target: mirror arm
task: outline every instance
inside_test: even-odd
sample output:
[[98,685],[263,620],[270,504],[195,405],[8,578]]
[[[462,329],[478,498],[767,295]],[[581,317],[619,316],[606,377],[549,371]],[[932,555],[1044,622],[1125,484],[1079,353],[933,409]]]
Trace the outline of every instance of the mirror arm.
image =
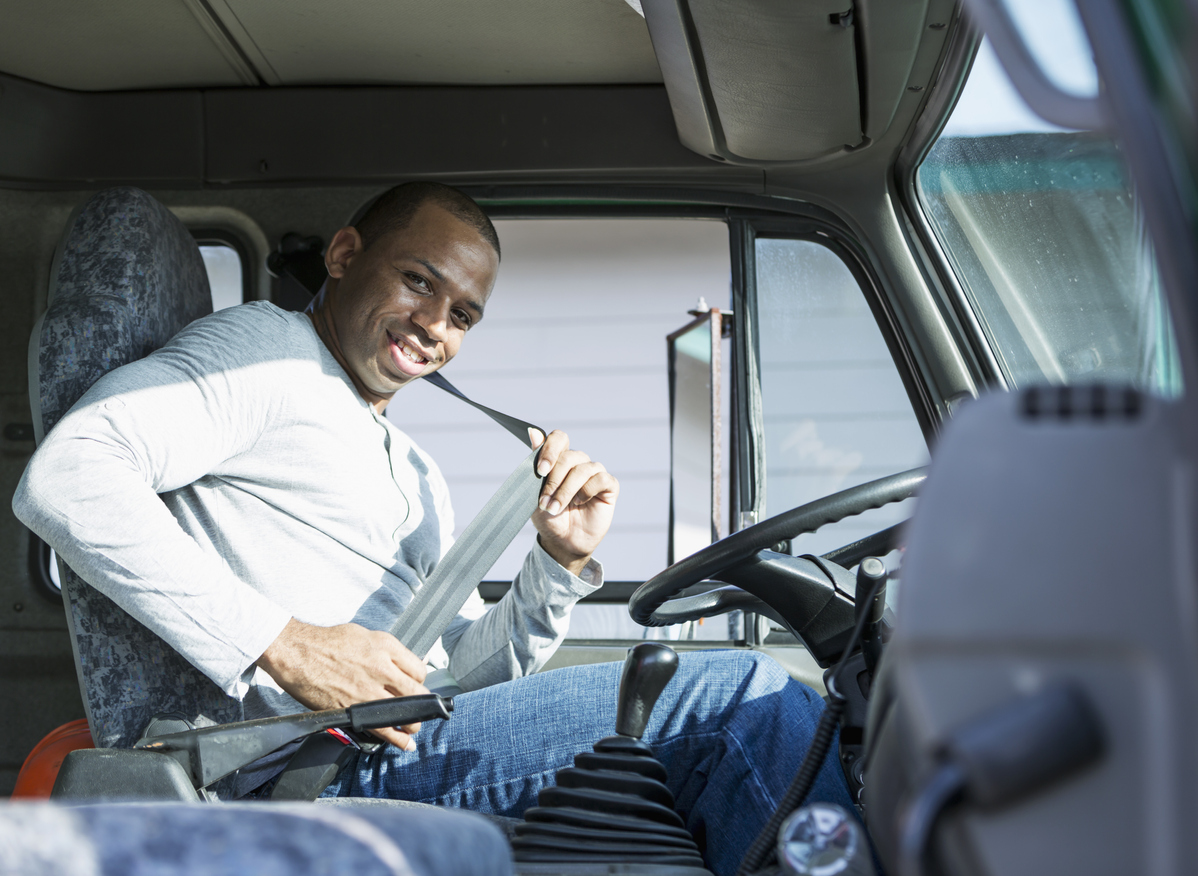
[[1104,130],[1107,126],[1105,112],[1099,97],[1082,97],[1066,93],[1053,84],[1034,58],[1011,16],[1003,0],[969,0],[967,8],[982,27],[1011,82],[1023,99],[1034,112],[1045,120],[1062,127],[1085,130]]

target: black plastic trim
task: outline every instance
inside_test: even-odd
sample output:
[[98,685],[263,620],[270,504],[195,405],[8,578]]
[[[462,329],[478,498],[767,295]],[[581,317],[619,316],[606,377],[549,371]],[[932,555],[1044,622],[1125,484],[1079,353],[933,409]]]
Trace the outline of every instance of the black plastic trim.
[[[642,581],[605,581],[598,590],[581,598],[580,602],[591,604],[626,604],[631,596],[643,583]],[[499,601],[511,588],[511,581],[482,581],[479,586],[478,591],[485,602],[491,603]]]

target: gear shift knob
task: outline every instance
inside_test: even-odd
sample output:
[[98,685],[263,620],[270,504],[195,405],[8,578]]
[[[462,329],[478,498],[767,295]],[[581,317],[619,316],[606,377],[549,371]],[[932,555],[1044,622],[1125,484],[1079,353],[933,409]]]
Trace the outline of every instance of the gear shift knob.
[[622,736],[640,739],[644,733],[653,708],[664,688],[676,672],[679,657],[672,648],[656,642],[644,642],[629,650],[622,673],[617,706],[616,733]]

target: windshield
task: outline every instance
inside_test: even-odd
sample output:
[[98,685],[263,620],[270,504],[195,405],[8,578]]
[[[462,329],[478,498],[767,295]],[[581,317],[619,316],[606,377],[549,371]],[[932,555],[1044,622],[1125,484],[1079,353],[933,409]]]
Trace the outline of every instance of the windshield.
[[[1152,250],[1118,145],[1105,135],[1059,129],[1034,116],[1011,87],[993,51],[983,42],[961,98],[944,130],[917,172],[917,191],[927,217],[999,369],[1010,386],[1101,382],[1129,385],[1170,397],[1181,393],[1180,364]],[[1064,41],[1057,65],[1093,66],[1082,44]]]

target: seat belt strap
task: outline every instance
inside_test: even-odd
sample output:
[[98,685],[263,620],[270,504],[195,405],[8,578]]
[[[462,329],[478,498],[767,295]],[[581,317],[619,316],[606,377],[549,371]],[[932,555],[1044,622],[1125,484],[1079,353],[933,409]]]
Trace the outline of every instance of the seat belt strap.
[[[494,563],[515,537],[536,508],[540,485],[535,469],[538,452],[534,450],[518,467],[483,508],[437,565],[389,631],[422,661]],[[531,428],[546,436],[548,432],[522,420],[494,410],[469,398],[437,371],[421,378],[481,411],[527,446],[532,447]],[[326,289],[322,284],[305,310],[310,315],[320,306]],[[275,268],[300,280],[285,258]]]
[[437,371],[422,379],[467,403],[485,414],[508,431],[527,446],[531,447],[531,438],[528,433],[528,429],[534,429],[540,432],[543,436],[547,434],[543,429],[527,422],[503,413],[496,411],[469,398]]
[[[389,631],[422,661],[483,578],[535,510],[541,483],[534,469],[539,451],[533,451],[513,472],[447,552]],[[313,800],[326,788],[352,753],[351,745],[343,745],[322,732],[304,743],[280,773],[271,800]],[[528,428],[540,428],[472,401],[441,375],[436,373],[422,378],[482,411],[526,444],[531,444]]]
[[[535,510],[541,483],[534,469],[539,451],[533,451],[514,471],[446,553],[389,631],[422,661],[484,577]],[[325,738],[310,744],[302,757],[293,757],[280,776],[272,799],[312,800],[319,796],[348,758],[351,746],[330,745],[327,734],[318,734]],[[481,411],[531,448],[530,428],[547,435],[543,429],[472,401],[437,371],[423,379]],[[306,310],[311,314],[319,302],[322,286]],[[280,265],[284,273],[292,273],[286,264]]]
[[[518,466],[476,516],[437,565],[391,628],[391,633],[419,658],[423,660],[498,558],[522,528],[536,508],[540,490],[540,479],[535,470],[538,451],[534,450]],[[527,445],[532,446],[528,430],[535,427],[521,420],[495,411],[469,399],[441,375],[434,373],[424,379],[485,413]]]
[[538,451],[534,452],[524,459],[468,526],[437,565],[392,627],[391,633],[419,658],[423,659],[503,552],[522,528],[536,508],[540,489],[540,479],[535,470]]

